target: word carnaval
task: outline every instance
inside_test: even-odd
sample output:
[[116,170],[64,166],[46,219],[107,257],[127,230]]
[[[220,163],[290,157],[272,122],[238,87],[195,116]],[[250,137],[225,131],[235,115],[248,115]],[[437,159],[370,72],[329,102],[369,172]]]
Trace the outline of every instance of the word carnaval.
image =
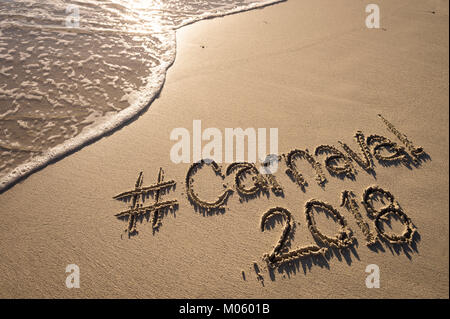
[[[285,173],[304,191],[308,183],[295,164],[300,160],[305,160],[309,163],[314,174],[316,181],[321,187],[325,187],[327,180],[321,164],[317,159],[318,155],[325,154],[324,165],[331,176],[354,179],[357,172],[354,162],[369,174],[375,175],[372,155],[382,164],[387,166],[399,164],[419,166],[422,160],[428,156],[421,147],[415,147],[410,140],[383,117],[379,115],[385,125],[404,145],[404,147],[381,135],[371,135],[366,138],[361,131],[356,132],[355,138],[361,152],[355,151],[345,143],[339,142],[344,152],[331,145],[321,145],[316,148],[313,155],[307,150],[293,149],[287,154],[275,155],[275,166],[272,161],[268,161],[264,165],[277,168],[280,161],[284,160],[286,167]],[[207,210],[223,208],[229,196],[234,192],[233,188],[228,187],[218,196],[216,201],[209,202],[199,198],[197,193],[194,189],[195,182],[194,177],[197,172],[206,166],[210,166],[217,176],[223,180],[235,172],[234,181],[238,194],[242,197],[255,197],[260,191],[267,192],[271,190],[277,195],[282,195],[284,191],[270,168],[263,175],[256,167],[254,163],[244,162],[234,162],[228,165],[224,174],[216,161],[209,159],[203,159],[189,166],[185,182],[188,197],[195,205]],[[247,175],[251,175],[254,184],[250,187],[243,185]],[[267,158],[273,158],[270,154]]]

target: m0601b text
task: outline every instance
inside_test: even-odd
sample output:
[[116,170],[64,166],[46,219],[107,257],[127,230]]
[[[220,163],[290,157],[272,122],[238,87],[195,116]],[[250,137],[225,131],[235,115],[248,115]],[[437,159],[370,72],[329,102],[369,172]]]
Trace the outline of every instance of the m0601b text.
[[267,314],[271,311],[270,310],[269,304],[224,304],[223,306],[223,310],[224,314],[251,314],[255,313],[260,314]]

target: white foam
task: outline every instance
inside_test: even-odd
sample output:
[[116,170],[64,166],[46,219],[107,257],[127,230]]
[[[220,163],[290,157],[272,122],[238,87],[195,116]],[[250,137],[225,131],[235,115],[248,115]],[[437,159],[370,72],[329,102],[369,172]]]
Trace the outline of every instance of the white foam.
[[[262,7],[286,0],[268,0],[257,2],[246,3],[240,6],[204,13],[183,19],[179,24],[165,30],[160,45],[164,47],[163,53],[159,58],[159,64],[152,63],[152,73],[145,80],[145,87],[136,91],[132,90],[122,97],[129,102],[130,106],[115,114],[109,112],[107,116],[99,116],[95,112],[83,121],[92,121],[92,124],[85,127],[78,134],[78,128],[75,124],[70,125],[73,137],[56,146],[44,151],[33,157],[27,162],[18,166],[0,178],[0,191],[5,190],[22,178],[45,166],[50,162],[68,154],[120,127],[125,123],[136,118],[155,98],[163,87],[167,70],[173,64],[176,54],[176,29],[203,19],[223,16]],[[12,94],[27,99],[42,99],[43,96],[15,92],[14,90],[5,90],[0,87],[0,99],[2,94]],[[47,29],[58,29],[61,33],[86,32],[90,31],[81,29],[69,30],[55,26],[46,26]],[[100,59],[103,57],[92,54],[89,58],[79,61],[70,61],[81,67],[87,62],[96,58]],[[104,66],[113,70],[128,68],[124,65],[116,65],[103,61]],[[86,89],[92,84],[91,80],[84,78],[78,81]],[[17,104],[15,108],[0,115],[1,119],[10,114],[18,111],[19,107]],[[6,54],[0,55],[0,59],[12,60],[11,51]],[[137,35],[149,33],[128,29],[125,33],[133,32]],[[53,135],[46,138],[51,140],[61,137],[61,135]],[[59,89],[68,86],[64,83],[56,83]],[[35,46],[29,46],[26,51],[31,52],[36,50]],[[15,24],[11,21],[2,21],[2,25]],[[45,83],[55,83],[55,80],[47,78]],[[52,122],[46,126],[51,129],[56,125]],[[66,97],[72,103],[76,103],[76,100]],[[113,84],[116,85],[116,81],[109,77]],[[28,65],[28,68],[40,66],[36,65]],[[0,72],[7,72],[8,70],[1,69]],[[44,28],[41,26],[31,26],[30,27]],[[72,68],[71,76],[75,76]],[[110,31],[117,33],[117,29]],[[111,101],[104,104],[111,105]],[[63,44],[63,39],[58,39]],[[42,51],[42,46],[37,48]],[[103,45],[105,49],[109,45]],[[78,103],[83,104],[79,99]],[[70,136],[66,134],[64,138]]]

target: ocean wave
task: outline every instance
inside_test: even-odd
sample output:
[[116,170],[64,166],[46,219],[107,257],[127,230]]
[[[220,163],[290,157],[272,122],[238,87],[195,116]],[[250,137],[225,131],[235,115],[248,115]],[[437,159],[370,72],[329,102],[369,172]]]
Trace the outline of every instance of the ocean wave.
[[[204,19],[224,16],[274,4],[285,0],[254,0],[198,1],[166,0],[159,1],[125,0],[92,1],[88,0],[46,2],[37,0],[0,0],[0,192],[49,163],[73,152],[132,121],[150,105],[163,87],[167,70],[173,64],[176,54],[176,29]],[[77,8],[80,19],[78,24],[67,27],[67,17],[74,13],[73,6]]]

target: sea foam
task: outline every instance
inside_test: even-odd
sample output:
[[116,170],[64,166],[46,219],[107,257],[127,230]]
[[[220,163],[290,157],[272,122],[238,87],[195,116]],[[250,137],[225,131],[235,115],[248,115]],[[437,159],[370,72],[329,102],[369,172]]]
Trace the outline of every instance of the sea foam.
[[[59,0],[50,2],[37,0],[0,0],[0,192],[33,172],[120,127],[133,119],[147,108],[163,87],[167,70],[174,63],[176,52],[176,29],[206,18],[218,17],[262,7],[285,0],[225,0],[219,1],[149,0]],[[68,15],[74,14],[73,5],[77,8],[79,19],[77,24],[67,26]]]

